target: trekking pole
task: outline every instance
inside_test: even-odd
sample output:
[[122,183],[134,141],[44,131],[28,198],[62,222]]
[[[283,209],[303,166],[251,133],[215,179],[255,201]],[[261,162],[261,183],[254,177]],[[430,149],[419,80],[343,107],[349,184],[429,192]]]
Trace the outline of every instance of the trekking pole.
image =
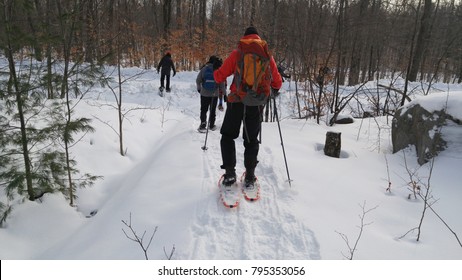
[[280,126],[280,124],[277,111],[276,102],[275,98],[273,96],[274,104],[274,108],[275,116],[277,121],[280,137],[283,154],[286,168],[286,170],[288,178],[289,185],[291,188],[291,180],[290,178],[288,166],[286,158],[285,150],[283,142],[282,134]]
[[210,124],[209,123],[210,119],[210,115],[207,121],[207,128],[206,133],[205,142],[203,147],[200,148],[205,151],[206,150],[208,149],[206,145],[207,143],[208,133]]

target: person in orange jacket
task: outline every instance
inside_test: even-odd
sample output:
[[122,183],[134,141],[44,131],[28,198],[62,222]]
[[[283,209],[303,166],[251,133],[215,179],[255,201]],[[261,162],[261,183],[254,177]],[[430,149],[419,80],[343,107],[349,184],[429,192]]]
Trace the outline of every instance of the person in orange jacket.
[[[239,137],[241,123],[244,124],[243,134],[244,144],[244,164],[246,171],[244,188],[252,190],[255,186],[255,169],[258,163],[257,157],[259,150],[259,143],[258,136],[260,132],[262,119],[261,114],[263,106],[252,106],[244,105],[241,101],[246,93],[238,88],[235,75],[233,81],[230,87],[230,92],[227,97],[227,106],[225,115],[220,132],[222,136],[220,141],[222,158],[223,163],[220,168],[225,169],[224,179],[222,183],[226,186],[230,186],[236,182],[236,174],[235,170],[236,164],[236,153],[234,140]],[[237,65],[241,57],[241,51],[237,47],[225,60],[220,68],[213,72],[216,83],[224,82],[226,78],[236,73]],[[276,65],[274,58],[270,56],[271,87],[272,95],[277,96],[282,85],[282,79]],[[262,40],[260,37],[256,28],[252,26],[246,29],[244,35],[240,40]],[[266,93],[267,97],[270,93]]]

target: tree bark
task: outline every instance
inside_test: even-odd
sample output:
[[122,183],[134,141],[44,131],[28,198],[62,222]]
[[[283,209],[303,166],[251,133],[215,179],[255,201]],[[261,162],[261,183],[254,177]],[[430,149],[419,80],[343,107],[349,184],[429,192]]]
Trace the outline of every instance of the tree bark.
[[162,15],[163,21],[163,37],[166,41],[167,40],[170,30],[169,31],[171,19],[172,1],[173,0],[164,0],[163,3],[162,9],[163,13]]
[[428,44],[428,41],[430,37],[431,24],[432,0],[425,0],[423,13],[421,19],[420,29],[415,46],[415,51],[412,59],[411,68],[409,72],[409,76],[408,77],[409,81],[416,81],[418,72],[423,58],[423,54]]
[[13,6],[12,8],[13,3],[8,3],[4,5],[4,11],[0,11],[4,14],[3,32],[4,30],[6,37],[5,55],[7,56],[9,71],[8,92],[14,94],[16,98],[17,113],[18,115],[20,125],[21,139],[22,152],[24,163],[24,168],[26,185],[28,196],[31,201],[35,200],[35,195],[33,187],[31,164],[29,152],[27,131],[23,105],[23,99],[21,89],[16,70],[16,64],[14,60],[12,41],[11,35],[14,29],[11,23],[12,14]]

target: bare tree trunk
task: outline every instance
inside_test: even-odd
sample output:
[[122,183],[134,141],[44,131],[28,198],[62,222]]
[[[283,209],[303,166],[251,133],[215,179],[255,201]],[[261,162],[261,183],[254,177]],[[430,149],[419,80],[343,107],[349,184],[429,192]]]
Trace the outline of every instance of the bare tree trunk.
[[256,6],[256,0],[251,0],[251,4],[250,15],[249,24],[250,26],[254,26],[255,22]]
[[[54,99],[55,97],[52,77],[53,77],[52,65],[53,61],[52,56],[52,45],[49,41],[46,45],[46,54],[47,63],[46,61],[47,69],[46,81],[47,85],[47,95],[48,99]],[[43,14],[43,21],[45,26],[44,29],[46,36],[50,36],[52,32],[51,29],[51,24],[50,20],[51,16],[51,0],[46,0],[45,5],[45,12],[40,12],[38,13]]]
[[414,30],[412,34],[412,36],[410,48],[410,58],[407,66],[405,83],[404,87],[403,94],[401,101],[400,106],[403,106],[406,100],[407,96],[408,85],[410,80],[411,79],[409,79],[412,66],[412,59],[414,56],[415,38],[417,31],[417,25],[418,17],[421,5],[421,0],[419,0],[418,7],[416,13],[416,18],[414,26]]
[[430,37],[431,24],[432,0],[425,0],[423,14],[422,13],[420,28],[415,46],[415,51],[412,59],[411,68],[408,77],[409,81],[416,81],[418,72],[423,58],[423,54],[428,44],[429,37]]
[[69,149],[70,149],[71,137],[71,131],[70,124],[72,120],[72,113],[69,95],[69,76],[71,72],[79,63],[79,57],[75,58],[75,63],[73,67],[69,67],[72,61],[71,53],[71,49],[73,45],[73,41],[76,30],[76,25],[78,17],[78,13],[68,18],[64,17],[64,15],[69,13],[69,10],[76,11],[81,11],[80,1],[69,4],[74,6],[65,6],[69,3],[65,3],[64,8],[61,1],[56,0],[56,5],[58,16],[60,19],[59,23],[60,33],[60,37],[64,59],[63,64],[64,64],[63,75],[61,79],[62,86],[61,87],[61,98],[66,100],[67,111],[65,112],[66,116],[66,121],[63,134],[63,138],[66,160],[66,169],[69,186],[69,193],[70,205],[74,207],[74,186],[72,176],[72,166]]
[[28,137],[26,131],[26,122],[24,114],[24,107],[22,93],[16,70],[13,52],[13,48],[11,35],[14,29],[11,24],[11,20],[13,8],[12,5],[15,3],[5,3],[4,8],[2,12],[4,17],[3,28],[2,28],[6,37],[6,46],[4,51],[8,61],[9,70],[8,93],[13,94],[16,98],[17,114],[19,119],[21,136],[22,156],[23,154],[25,177],[26,185],[28,196],[31,201],[35,200],[35,194],[33,188],[31,164],[28,145],[29,145]]
[[462,58],[460,58],[459,69],[458,78],[457,83],[460,83],[458,84],[462,83]]
[[184,22],[182,18],[183,14],[182,13],[182,4],[183,0],[176,0],[176,16],[175,14],[176,22],[176,28],[177,28],[181,29],[183,26],[183,22]]
[[35,200],[35,194],[33,188],[32,180],[31,163],[29,154],[28,141],[28,137],[26,131],[26,123],[24,115],[22,96],[21,90],[19,86],[19,82],[17,79],[13,55],[10,47],[6,54],[8,58],[9,65],[10,71],[10,80],[9,82],[14,89],[14,93],[16,97],[16,99],[18,114],[20,124],[21,138],[22,151],[24,162],[25,173],[25,177],[27,189],[28,194],[31,201]]
[[[346,64],[343,63],[343,40],[344,36],[343,32],[344,28],[344,16],[345,0],[340,0],[340,4],[338,13],[337,24],[337,31],[336,29],[338,39],[338,43],[337,62],[335,74],[335,85],[333,101],[331,108],[331,111],[335,111],[335,109],[338,105],[339,94],[339,88],[340,84],[343,84],[344,78],[344,70],[342,70]],[[319,119],[318,122],[319,124]]]
[[350,65],[349,82],[350,87],[359,83],[360,72],[361,66],[361,58],[363,50],[362,46],[363,42],[362,28],[366,28],[362,23],[364,17],[370,0],[361,0],[360,5],[359,15],[357,19],[355,25],[359,28],[353,30],[354,34],[352,52]]
[[191,41],[193,37],[193,33],[194,25],[193,25],[195,13],[196,0],[190,0],[192,1],[189,7],[188,14],[188,30],[189,40]]
[[122,102],[122,88],[121,69],[120,54],[118,54],[118,59],[119,61],[117,66],[118,68],[118,80],[119,92],[119,96],[117,104],[118,108],[118,112],[119,128],[118,127],[119,133],[119,151],[122,156],[125,156],[124,146],[123,137],[123,123]]
[[99,7],[96,1],[89,1],[85,9],[86,11],[84,15],[85,21],[85,26],[86,26],[85,30],[86,36],[83,43],[85,46],[85,61],[90,63],[93,62],[96,57],[98,57],[97,54],[98,49],[97,45],[100,40],[98,36],[97,28],[98,24],[98,17]]
[[[39,44],[40,39],[38,38],[40,32],[41,34],[41,30],[37,30],[36,25],[35,27],[36,20],[31,19],[34,18],[40,18],[37,16],[35,16],[30,13],[32,13],[32,9],[26,9],[27,17],[28,22],[30,27],[33,39],[32,42],[34,50],[35,59],[39,60],[37,61],[42,61],[43,57],[42,52],[42,47],[40,43]],[[36,11],[36,15],[38,15],[39,11],[39,6],[35,6]],[[37,1],[36,4],[40,5]]]
[[163,14],[162,13],[163,23],[163,37],[166,41],[168,37],[170,30],[169,31],[171,19],[172,1],[173,0],[163,0],[163,4],[162,8]]
[[201,31],[202,29],[201,36],[201,40],[202,44],[205,40],[206,38],[206,29],[207,17],[206,13],[207,1],[205,0],[200,0],[200,5],[199,12]]
[[235,13],[236,4],[235,2],[237,1],[233,0],[229,0],[227,1],[228,5],[228,16],[230,20],[234,19]]

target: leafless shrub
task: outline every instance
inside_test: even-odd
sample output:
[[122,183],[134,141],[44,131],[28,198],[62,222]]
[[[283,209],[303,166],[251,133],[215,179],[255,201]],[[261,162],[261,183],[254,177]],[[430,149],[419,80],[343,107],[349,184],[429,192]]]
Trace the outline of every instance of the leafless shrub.
[[132,223],[131,214],[130,212],[129,220],[128,222],[123,220],[122,219],[122,223],[131,231],[128,234],[123,228],[122,230],[127,238],[132,241],[136,242],[141,248],[144,254],[146,260],[148,260],[148,251],[152,241],[157,231],[158,227],[156,226],[153,231],[152,235],[150,237],[146,245],[146,243],[144,239],[146,232],[145,230],[141,236],[138,235],[132,226]]
[[348,255],[345,255],[342,251],[342,254],[346,259],[353,260],[354,254],[357,250],[358,245],[364,231],[364,228],[372,224],[372,222],[366,223],[365,220],[366,215],[370,212],[376,209],[378,206],[373,207],[366,210],[366,201],[364,201],[362,205],[358,205],[362,208],[362,212],[359,216],[360,221],[360,225],[358,226],[359,230],[358,234],[355,241],[353,245],[351,245],[349,241],[348,236],[342,233],[336,231],[341,237],[344,241],[348,248]]
[[[422,227],[423,223],[427,210],[429,210],[435,214],[436,216],[455,237],[460,247],[462,247],[462,243],[457,234],[442,217],[432,207],[437,201],[431,193],[431,179],[433,171],[435,158],[431,158],[433,159],[429,162],[429,171],[428,176],[426,182],[422,180],[416,174],[416,172],[412,172],[406,165],[406,169],[408,173],[411,180],[410,184],[415,199],[420,198],[424,203],[418,226],[411,229],[403,235],[398,238],[399,239],[403,238],[412,232],[417,231],[416,241],[420,241],[422,233]],[[411,194],[409,194],[408,198],[411,198]]]

